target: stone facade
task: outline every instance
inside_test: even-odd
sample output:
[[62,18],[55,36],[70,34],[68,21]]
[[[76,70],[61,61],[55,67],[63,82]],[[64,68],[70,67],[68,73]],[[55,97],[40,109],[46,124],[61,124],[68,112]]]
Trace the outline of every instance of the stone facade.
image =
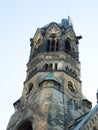
[[[31,48],[29,60],[27,64],[27,74],[21,98],[18,99],[14,104],[15,111],[10,120],[7,127],[7,130],[68,130],[72,130],[76,129],[80,127],[79,123],[91,112],[92,103],[85,98],[82,93],[82,86],[80,78],[81,74],[81,65],[79,59],[79,54],[78,49],[79,41],[82,37],[76,35],[73,29],[73,26],[69,17],[67,19],[63,19],[60,24],[54,22],[47,25],[41,28],[38,28],[33,38],[30,39],[31,45],[30,43]],[[91,118],[87,121],[89,122],[82,125],[84,130],[88,129],[89,125],[92,130],[96,130],[98,127],[96,127],[96,123],[95,118],[98,122],[97,112],[97,108],[90,116]],[[92,126],[91,123],[94,122]]]

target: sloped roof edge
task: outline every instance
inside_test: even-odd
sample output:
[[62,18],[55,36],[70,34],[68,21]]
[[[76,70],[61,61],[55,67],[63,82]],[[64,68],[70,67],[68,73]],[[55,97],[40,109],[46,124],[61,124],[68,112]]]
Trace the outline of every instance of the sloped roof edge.
[[74,129],[74,130],[78,130],[84,126],[84,125],[88,120],[96,111],[98,108],[98,103],[85,117],[83,119]]

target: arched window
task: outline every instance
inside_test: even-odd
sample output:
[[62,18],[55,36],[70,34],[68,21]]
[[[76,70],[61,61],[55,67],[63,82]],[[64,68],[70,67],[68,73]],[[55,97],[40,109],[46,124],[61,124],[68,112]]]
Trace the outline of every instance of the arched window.
[[22,123],[17,130],[33,130],[32,125],[33,124],[29,121],[26,121]]
[[56,62],[55,64],[55,70],[59,69],[58,68],[58,64]]
[[53,37],[52,38],[47,40],[47,42],[46,51],[51,52],[60,50],[59,49],[59,39],[57,39]]
[[45,64],[45,70],[48,70],[48,64]]
[[93,130],[97,130],[95,126],[94,125]]
[[70,52],[71,48],[70,44],[68,40],[66,40],[65,43],[65,52],[68,52],[66,53]]
[[60,50],[59,49],[59,40],[57,38],[56,45],[56,51]]
[[47,40],[47,46],[46,51],[50,51],[50,40]]
[[56,40],[52,39],[51,44],[51,51],[55,51],[55,41]]
[[45,64],[45,70],[52,70],[53,68],[53,64],[51,63],[49,64]]

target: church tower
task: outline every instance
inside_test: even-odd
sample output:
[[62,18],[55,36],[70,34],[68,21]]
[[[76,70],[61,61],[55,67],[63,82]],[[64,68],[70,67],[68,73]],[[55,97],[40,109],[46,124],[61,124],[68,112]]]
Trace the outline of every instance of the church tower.
[[31,44],[30,45],[31,48],[29,60],[27,64],[27,74],[23,89],[22,96],[13,104],[15,109],[15,111],[13,115],[12,115],[7,127],[7,130],[72,130],[75,128],[72,126],[76,126],[79,122],[82,117],[90,111],[92,105],[90,101],[89,101],[83,96],[82,91],[82,85],[80,77],[81,73],[81,65],[79,59],[79,40],[83,37],[79,36],[76,36],[73,27],[70,17],[67,18],[69,19],[62,19],[61,23],[57,23],[53,22],[48,24],[41,28],[38,28],[33,38],[30,39]]

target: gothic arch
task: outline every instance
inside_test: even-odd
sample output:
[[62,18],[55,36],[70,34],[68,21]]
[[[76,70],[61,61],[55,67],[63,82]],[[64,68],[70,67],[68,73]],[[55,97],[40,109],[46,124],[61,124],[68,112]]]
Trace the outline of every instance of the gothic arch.
[[28,118],[29,119],[25,119],[21,121],[20,122],[15,128],[14,130],[33,130],[33,125],[32,120]]
[[71,49],[71,41],[68,37],[65,41],[65,52],[70,53]]
[[94,125],[93,130],[97,130],[96,125],[95,127]]

